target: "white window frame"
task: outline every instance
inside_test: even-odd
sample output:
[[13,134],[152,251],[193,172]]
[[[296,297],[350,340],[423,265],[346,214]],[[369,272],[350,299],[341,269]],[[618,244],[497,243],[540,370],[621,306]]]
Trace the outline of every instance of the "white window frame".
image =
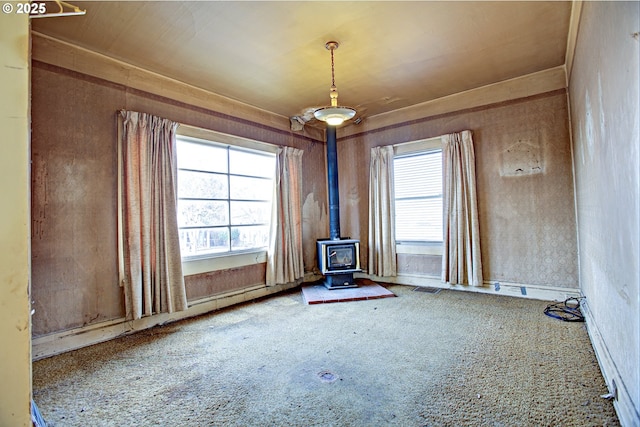
[[[267,258],[267,249],[251,249],[237,252],[213,253],[200,256],[183,257],[182,262],[183,275],[185,276],[220,270],[257,264],[266,262]],[[210,142],[214,145],[226,145],[277,154],[278,146],[271,144],[237,136],[223,133],[187,125],[180,124],[176,132],[178,136],[188,137]]]
[[[394,151],[394,156],[400,156],[423,153],[439,149],[442,149],[442,141],[441,137],[436,137],[402,143],[393,145]],[[443,242],[396,242],[396,253],[401,254],[436,255],[442,255],[443,249]]]

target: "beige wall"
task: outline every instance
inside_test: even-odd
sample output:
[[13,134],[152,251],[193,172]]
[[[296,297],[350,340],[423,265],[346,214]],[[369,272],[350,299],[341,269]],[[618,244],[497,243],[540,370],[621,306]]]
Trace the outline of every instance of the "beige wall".
[[0,46],[0,126],[4,135],[0,144],[0,193],[2,197],[2,208],[0,212],[0,292],[0,413],[0,426],[30,426],[31,374],[31,357],[29,287],[29,115],[29,23],[28,16],[2,13],[0,17],[1,38]]
[[[369,152],[371,147],[405,142],[437,136],[466,129],[473,131],[475,149],[482,260],[484,281],[546,286],[552,288],[578,288],[577,261],[571,156],[566,91],[562,89],[536,95],[465,110],[455,111],[348,136],[338,141],[342,231],[344,235],[358,236],[362,242],[361,256],[363,265],[367,265],[368,180]],[[398,255],[399,273],[440,277],[440,258],[432,256]]]
[[[33,222],[32,250],[33,300],[36,311],[32,321],[34,337],[120,319],[124,316],[122,290],[118,285],[118,267],[116,234],[117,204],[116,111],[122,108],[155,114],[185,124],[274,144],[293,146],[304,150],[303,165],[305,176],[303,195],[306,207],[304,219],[305,267],[309,272],[315,265],[315,239],[324,237],[326,225],[315,220],[326,216],[326,189],[324,174],[324,150],[320,133],[294,133],[288,130],[289,120],[283,116],[278,124],[274,124],[275,117],[243,107],[244,118],[231,115],[230,111],[208,108],[202,94],[193,95],[187,87],[181,95],[180,90],[163,91],[177,83],[165,81],[155,87],[147,86],[143,78],[132,79],[131,85],[120,84],[132,70],[121,64],[117,67],[107,60],[82,51],[35,37],[33,44],[32,82],[33,88],[32,112],[33,120],[32,150]],[[258,263],[245,267],[238,267],[186,276],[187,296],[191,301],[264,284],[265,263]],[[73,54],[77,56],[60,66],[57,62],[56,49],[61,51],[59,63]],[[70,69],[76,62],[83,72]],[[145,72],[133,70],[139,75]]]
[[586,297],[587,323],[606,380],[610,388],[616,383],[618,398],[615,405],[623,425],[640,425],[640,269],[640,195],[640,125],[639,52],[640,2],[584,2],[576,47],[573,69],[570,76],[570,93],[576,188],[581,289]]

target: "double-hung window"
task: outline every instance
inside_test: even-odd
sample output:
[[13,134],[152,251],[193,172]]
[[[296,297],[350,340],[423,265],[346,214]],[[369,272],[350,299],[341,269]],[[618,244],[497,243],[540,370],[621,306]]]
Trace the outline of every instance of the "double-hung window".
[[442,244],[443,239],[442,170],[442,150],[436,144],[436,148],[430,148],[418,151],[396,152],[394,159],[395,224],[396,240],[399,244],[428,244],[435,245]]
[[275,168],[275,154],[269,152],[196,138],[177,135],[178,177],[178,222],[182,259],[202,258],[264,249],[268,246],[271,216],[271,209]]

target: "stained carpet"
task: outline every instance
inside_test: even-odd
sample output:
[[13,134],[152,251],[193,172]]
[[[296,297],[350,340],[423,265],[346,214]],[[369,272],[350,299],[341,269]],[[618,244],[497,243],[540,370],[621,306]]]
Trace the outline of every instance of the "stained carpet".
[[413,291],[414,287],[395,285],[388,287],[397,297],[359,301],[355,303],[306,305],[299,289],[188,320],[163,326],[33,363],[33,396],[49,426],[541,426],[619,426],[612,403],[599,397],[607,391],[583,323],[562,322],[542,314],[548,302],[446,290],[433,294]]

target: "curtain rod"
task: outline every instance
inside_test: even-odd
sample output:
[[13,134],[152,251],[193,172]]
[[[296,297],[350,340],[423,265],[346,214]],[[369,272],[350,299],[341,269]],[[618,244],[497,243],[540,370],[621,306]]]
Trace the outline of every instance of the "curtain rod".
[[424,143],[429,142],[434,142],[437,140],[441,139],[442,136],[435,136],[437,137],[432,137],[421,139],[410,141],[400,143],[392,144],[392,147],[399,147],[406,146],[410,144]]

